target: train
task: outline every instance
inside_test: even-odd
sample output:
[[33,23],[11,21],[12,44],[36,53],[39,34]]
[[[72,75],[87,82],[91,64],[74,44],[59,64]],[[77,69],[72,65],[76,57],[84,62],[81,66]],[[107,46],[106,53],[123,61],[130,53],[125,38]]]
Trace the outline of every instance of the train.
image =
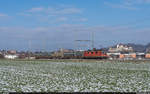
[[107,59],[108,57],[108,55],[100,50],[92,50],[88,51],[84,51],[83,58],[86,59]]
[[102,50],[98,50],[94,49],[93,50],[79,51],[66,51],[68,52],[62,51],[54,52],[51,57],[53,58],[60,59],[107,59],[108,57],[108,55],[104,52]]

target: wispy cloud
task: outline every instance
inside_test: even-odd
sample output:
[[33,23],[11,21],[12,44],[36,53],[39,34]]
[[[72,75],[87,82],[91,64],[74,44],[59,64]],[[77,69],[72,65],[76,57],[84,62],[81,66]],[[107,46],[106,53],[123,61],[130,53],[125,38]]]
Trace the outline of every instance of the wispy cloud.
[[0,12],[0,17],[8,17],[8,15],[1,13]]
[[144,4],[150,4],[150,0],[119,0],[121,1],[117,3],[107,2],[109,1],[104,2],[104,4],[113,8],[119,8],[131,10],[137,10],[141,8],[137,7]]
[[132,3],[139,4],[150,4],[150,0],[126,0]]
[[80,18],[79,21],[81,22],[85,22],[89,20],[86,18]]
[[66,17],[60,17],[55,20],[58,22],[67,21],[69,19]]
[[27,11],[30,12],[41,12],[45,10],[45,9],[41,7],[36,7],[38,8],[32,8],[29,10]]
[[131,10],[137,10],[138,8],[129,4],[130,3],[126,3],[116,4],[108,2],[105,2],[104,4],[113,8],[119,8]]
[[28,10],[27,9],[27,13],[44,13],[50,15],[58,15],[71,14],[75,14],[82,13],[82,10],[78,8],[72,7],[66,7],[68,8],[64,7],[65,8],[59,7],[56,8],[52,7],[46,7],[48,8],[44,7],[34,7],[36,8],[32,8]]
[[80,22],[84,22],[88,20],[85,18],[75,18],[76,16],[74,15],[82,15],[83,11],[83,9],[78,8],[71,6],[66,6],[62,5],[64,6],[46,7],[34,7],[30,9],[23,11],[25,12],[19,13],[17,14],[22,15],[26,17],[26,16],[29,17],[33,17],[33,19],[37,19],[35,20],[42,22],[47,22],[51,24],[63,22],[69,21],[70,22],[74,21],[77,22],[77,21]]

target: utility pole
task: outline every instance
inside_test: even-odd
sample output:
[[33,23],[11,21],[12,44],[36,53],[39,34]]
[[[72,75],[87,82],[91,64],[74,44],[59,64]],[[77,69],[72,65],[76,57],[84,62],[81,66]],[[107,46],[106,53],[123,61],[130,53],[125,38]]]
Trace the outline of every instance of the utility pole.
[[94,47],[94,32],[92,32],[92,42],[91,40],[92,44],[91,42],[92,46],[92,50]]
[[28,44],[29,48],[28,55],[28,60],[30,57],[31,51],[30,53],[31,49],[31,41],[29,39]]
[[46,39],[44,37],[43,42],[43,52],[47,51],[46,50]]

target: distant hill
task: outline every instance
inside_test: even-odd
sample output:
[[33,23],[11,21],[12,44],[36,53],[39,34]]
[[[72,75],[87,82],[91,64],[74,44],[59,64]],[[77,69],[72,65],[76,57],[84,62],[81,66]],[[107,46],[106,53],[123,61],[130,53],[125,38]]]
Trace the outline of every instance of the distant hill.
[[131,46],[134,50],[136,52],[145,52],[147,48],[147,45],[136,44],[132,43],[129,43],[125,45]]

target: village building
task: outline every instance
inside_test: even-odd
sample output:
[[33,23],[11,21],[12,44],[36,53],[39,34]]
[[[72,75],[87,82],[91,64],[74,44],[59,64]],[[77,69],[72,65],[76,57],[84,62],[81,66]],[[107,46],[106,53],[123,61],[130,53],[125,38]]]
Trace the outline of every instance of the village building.
[[11,50],[7,51],[7,54],[17,54],[17,51],[15,50]]
[[150,53],[146,53],[145,57],[146,59],[150,59]]
[[18,58],[18,55],[13,54],[15,55],[10,54],[6,54],[5,56],[4,54],[4,58],[9,59],[14,59]]
[[126,60],[136,59],[136,53],[127,53],[123,54],[120,54],[119,58],[122,59],[128,59]]
[[126,45],[120,44],[119,44],[115,47],[113,47],[109,48],[107,55],[111,58],[109,59],[125,59],[136,58],[136,54],[134,53],[133,52],[133,48]]
[[121,53],[120,52],[116,53],[118,52],[114,53],[110,53],[108,52],[107,54],[110,60],[111,59],[118,59]]
[[18,58],[19,55],[18,55],[16,50],[10,50],[5,53],[4,54],[4,58],[7,59],[14,59]]
[[115,52],[133,52],[133,48],[126,45],[120,44],[118,44],[115,48],[111,48],[113,47],[109,48],[108,52],[114,53]]
[[145,59],[145,55],[147,54],[140,52],[136,53],[136,55],[137,59],[142,60],[140,59]]

